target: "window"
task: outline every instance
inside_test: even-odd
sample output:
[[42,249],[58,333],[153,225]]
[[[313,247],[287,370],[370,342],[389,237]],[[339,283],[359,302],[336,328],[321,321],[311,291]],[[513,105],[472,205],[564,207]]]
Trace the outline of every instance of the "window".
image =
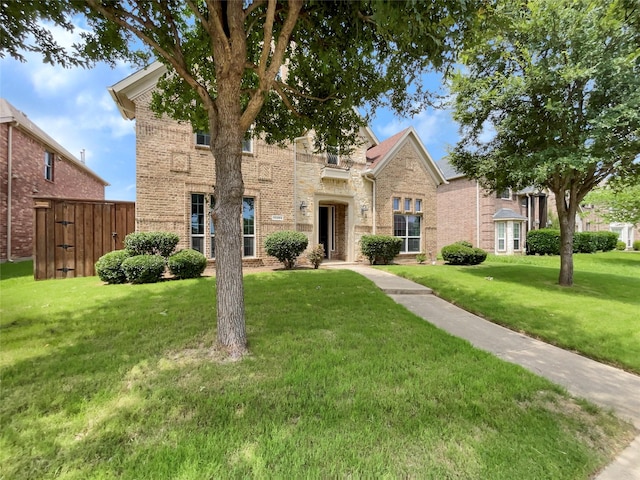
[[247,137],[243,140],[242,145],[242,152],[245,153],[253,153],[253,140],[250,135],[250,132]]
[[514,222],[513,227],[513,247],[514,251],[516,251],[520,250],[521,225],[522,224],[518,222]]
[[243,210],[242,214],[243,224],[243,256],[247,257],[251,257],[255,256],[255,198],[245,197],[243,200]]
[[496,222],[497,236],[497,251],[506,251],[506,222]]
[[49,181],[53,181],[54,159],[54,153],[47,151],[45,151],[44,156],[44,178]]
[[394,217],[394,236],[401,238],[403,242],[401,253],[419,253],[421,250],[421,216],[415,215],[402,215],[396,214]]
[[412,210],[412,199],[410,198],[405,198],[404,201],[404,211],[409,212],[413,211]]
[[510,200],[511,198],[511,192],[509,188],[507,188],[500,191],[498,191],[496,197],[505,200]]
[[195,137],[196,138],[195,142],[197,146],[209,147],[210,146],[211,138],[209,132],[197,131]]
[[204,248],[205,248],[204,241],[204,215],[205,209],[204,194],[191,194],[191,248],[204,254],[205,253]]
[[398,197],[393,197],[392,201],[393,205],[393,210],[395,211],[399,211],[400,209],[400,198]]
[[415,199],[415,203],[414,204],[416,213],[421,212],[422,212],[422,200],[420,199]]
[[215,230],[212,216],[211,211],[215,204],[214,196],[210,196],[209,222],[210,226],[210,258],[215,258]]

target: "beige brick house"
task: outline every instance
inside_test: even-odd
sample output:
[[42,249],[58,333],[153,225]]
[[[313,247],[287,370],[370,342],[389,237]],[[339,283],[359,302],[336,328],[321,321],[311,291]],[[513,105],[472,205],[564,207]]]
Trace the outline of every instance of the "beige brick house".
[[553,200],[546,193],[529,189],[519,191],[505,190],[501,192],[492,193],[484,189],[475,181],[456,171],[444,158],[438,164],[448,183],[438,188],[437,213],[439,220],[437,235],[438,249],[457,241],[465,240],[489,252],[497,254],[517,254],[526,252],[526,233],[530,230],[548,226],[548,207],[553,208]]
[[75,199],[104,200],[105,188],[109,184],[64,148],[25,115],[4,98],[0,99],[0,261],[32,258],[34,238],[34,196]]
[[[372,233],[394,235],[403,238],[403,251],[399,259],[412,259],[418,253],[436,254],[436,188],[446,181],[413,129],[406,129],[381,143],[368,127],[360,131],[360,144],[348,158],[314,152],[311,132],[283,148],[269,145],[257,138],[243,143],[244,208],[242,213],[245,265],[259,265],[276,261],[265,255],[263,245],[266,236],[278,230],[295,230],[303,232],[309,237],[309,247],[323,243],[328,259],[361,262],[359,242],[362,235]],[[204,133],[194,134],[190,126],[165,118],[157,118],[150,109],[151,94],[165,67],[156,63],[121,81],[109,89],[123,116],[136,122],[136,231],[172,231],[180,236],[179,248],[195,248],[215,260],[215,233],[209,213],[214,197],[213,186],[215,182],[214,160],[208,147],[209,137]]]

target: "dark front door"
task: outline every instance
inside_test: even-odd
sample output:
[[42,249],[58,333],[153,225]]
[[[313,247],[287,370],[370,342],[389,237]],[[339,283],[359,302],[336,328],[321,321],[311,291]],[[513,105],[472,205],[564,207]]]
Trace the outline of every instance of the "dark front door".
[[324,206],[320,206],[319,209],[318,222],[319,220],[319,235],[318,242],[323,245],[324,249],[324,254],[325,258],[328,258],[330,246],[329,243],[330,234],[329,213],[329,207]]

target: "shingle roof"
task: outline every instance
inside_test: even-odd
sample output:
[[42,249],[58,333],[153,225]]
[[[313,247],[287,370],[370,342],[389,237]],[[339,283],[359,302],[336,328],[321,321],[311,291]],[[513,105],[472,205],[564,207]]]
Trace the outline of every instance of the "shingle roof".
[[367,162],[371,163],[370,167],[373,168],[377,163],[379,161],[385,157],[386,155],[396,144],[403,136],[408,129],[405,129],[389,138],[385,140],[379,144],[367,150],[366,154]]
[[441,171],[446,180],[450,180],[450,179],[463,177],[466,175],[460,172],[459,172],[451,165],[446,157],[444,157],[436,163],[438,167]]
[[527,218],[510,209],[502,208],[492,216],[494,220],[527,220]]

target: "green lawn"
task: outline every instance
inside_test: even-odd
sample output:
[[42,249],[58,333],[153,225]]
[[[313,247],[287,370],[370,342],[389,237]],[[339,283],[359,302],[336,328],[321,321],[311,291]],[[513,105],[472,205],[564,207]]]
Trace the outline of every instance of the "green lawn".
[[640,252],[608,252],[595,254],[574,254],[574,286],[569,288],[558,286],[559,257],[522,256],[491,256],[480,266],[462,267],[445,265],[411,266],[393,265],[384,269],[430,287],[441,297],[485,318],[518,331],[525,332],[556,345],[640,374]]
[[102,285],[96,277],[35,282],[30,278],[30,264],[2,265],[0,327],[2,387],[0,409],[0,463],[3,479],[98,478],[146,479],[388,477],[489,479],[586,479],[603,466],[634,436],[631,428],[593,406],[570,399],[559,387],[443,333],[394,303],[367,280],[350,271],[313,270],[256,274],[246,276],[247,327],[252,355],[239,362],[226,362],[210,347],[215,337],[213,299],[216,279],[208,278],[143,285]]

